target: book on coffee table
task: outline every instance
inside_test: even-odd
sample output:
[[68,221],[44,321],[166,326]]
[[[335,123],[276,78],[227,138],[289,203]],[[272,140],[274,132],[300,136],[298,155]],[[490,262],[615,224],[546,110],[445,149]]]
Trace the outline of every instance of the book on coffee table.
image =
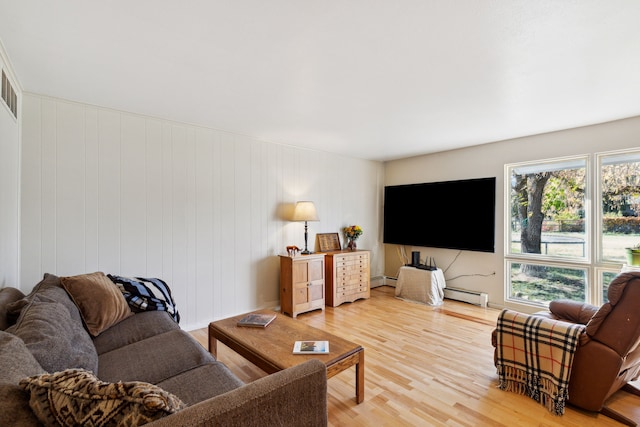
[[325,354],[329,353],[329,341],[297,341],[294,343],[293,354]]
[[238,321],[237,325],[239,326],[264,328],[272,322],[276,318],[276,314],[267,314],[251,313],[246,315]]

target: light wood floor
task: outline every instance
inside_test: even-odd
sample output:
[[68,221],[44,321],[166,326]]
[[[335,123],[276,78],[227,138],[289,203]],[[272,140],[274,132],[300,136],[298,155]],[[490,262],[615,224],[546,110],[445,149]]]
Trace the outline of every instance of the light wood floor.
[[[336,426],[621,426],[616,422],[604,416],[567,407],[563,416],[555,416],[530,398],[497,389],[497,377],[493,362],[493,348],[489,342],[499,311],[448,300],[441,306],[436,308],[396,299],[392,286],[373,288],[369,299],[299,315],[298,320],[365,346],[365,401],[358,405],[354,400],[355,368],[351,368],[328,380],[328,395],[329,425]],[[250,382],[267,374],[220,343],[218,358],[244,381]],[[640,423],[640,398],[620,390],[611,398],[609,406]],[[207,329],[191,332],[203,345],[207,347]]]

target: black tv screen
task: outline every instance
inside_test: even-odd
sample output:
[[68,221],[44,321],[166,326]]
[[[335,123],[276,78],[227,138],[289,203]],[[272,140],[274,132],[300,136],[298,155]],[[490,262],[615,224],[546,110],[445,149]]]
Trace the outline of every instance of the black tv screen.
[[390,186],[385,186],[383,243],[487,252],[495,252],[495,209],[496,177]]

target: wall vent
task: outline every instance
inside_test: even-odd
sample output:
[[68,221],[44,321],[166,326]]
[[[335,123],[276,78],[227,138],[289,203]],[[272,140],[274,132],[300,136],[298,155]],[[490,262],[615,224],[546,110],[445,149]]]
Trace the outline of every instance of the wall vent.
[[481,292],[446,287],[444,290],[444,298],[465,302],[476,305],[486,308],[488,301],[488,294]]
[[15,118],[17,118],[17,96],[4,70],[2,70],[2,85],[1,94],[2,98],[6,104],[9,108]]

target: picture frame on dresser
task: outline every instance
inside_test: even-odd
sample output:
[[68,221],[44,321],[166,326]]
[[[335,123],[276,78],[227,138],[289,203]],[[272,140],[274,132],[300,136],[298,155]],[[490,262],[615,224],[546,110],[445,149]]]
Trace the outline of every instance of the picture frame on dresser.
[[319,252],[324,252],[337,251],[341,250],[341,246],[339,237],[339,233],[318,233],[317,236],[318,242]]

